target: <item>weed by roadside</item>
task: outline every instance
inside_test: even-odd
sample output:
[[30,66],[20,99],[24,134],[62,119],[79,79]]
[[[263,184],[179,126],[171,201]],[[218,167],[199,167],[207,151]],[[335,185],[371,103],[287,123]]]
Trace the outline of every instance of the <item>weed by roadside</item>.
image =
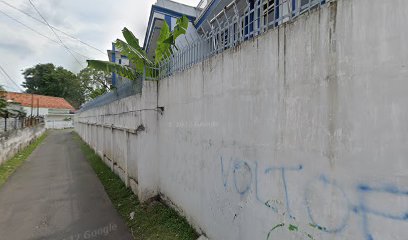
[[11,175],[15,172],[17,168],[23,164],[24,162],[42,141],[46,138],[47,134],[47,132],[43,134],[32,143],[23,149],[18,152],[15,156],[5,162],[1,165],[0,166],[0,187],[4,184]]
[[147,204],[141,204],[131,190],[127,188],[118,176],[112,172],[110,168],[102,161],[86,143],[85,144],[75,132],[73,138],[80,144],[81,149],[104,186],[105,190],[110,198],[116,209],[125,220],[132,233],[135,240],[157,239],[158,240],[194,240],[198,238],[198,235],[185,219],[179,216],[177,212],[162,203],[157,201]]

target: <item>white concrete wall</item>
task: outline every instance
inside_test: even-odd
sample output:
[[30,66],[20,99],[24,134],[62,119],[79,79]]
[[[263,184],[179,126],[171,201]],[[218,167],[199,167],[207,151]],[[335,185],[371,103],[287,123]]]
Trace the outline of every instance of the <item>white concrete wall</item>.
[[[322,239],[326,240],[353,239],[392,239],[405,240],[408,235],[408,110],[408,34],[406,30],[408,2],[403,0],[391,3],[378,0],[342,0],[305,14],[294,22],[280,27],[182,72],[161,81],[156,91],[154,83],[148,83],[144,88],[143,94],[127,98],[106,106],[80,113],[77,120],[110,124],[135,128],[142,123],[146,130],[132,136],[126,145],[130,151],[128,157],[129,175],[137,176],[139,197],[145,199],[157,192],[171,202],[211,239],[290,239]],[[75,124],[81,136],[94,145],[93,139],[100,139],[101,130],[85,124]],[[119,165],[124,163],[123,146],[119,138],[114,148],[105,148],[105,152],[113,151]],[[142,110],[155,107],[157,97],[157,106],[164,107],[164,113]],[[105,128],[105,144],[110,142],[110,131]],[[128,109],[139,110],[135,113],[121,114]]]
[[[75,126],[76,130],[89,145],[94,148],[103,159],[133,190],[142,201],[154,197],[159,193],[158,184],[158,154],[157,149],[158,127],[157,91],[157,83],[153,82],[145,82],[143,89],[143,94],[135,95],[115,102],[106,106],[92,109],[75,115]],[[138,181],[141,177],[144,181]]]
[[69,121],[61,120],[46,120],[45,123],[45,127],[48,129],[61,129],[74,128],[74,125],[73,120],[67,120]]
[[7,132],[1,133],[0,138],[0,165],[14,156],[19,151],[27,146],[42,134],[43,134],[45,130],[44,125],[39,125],[35,127],[14,130]]
[[48,108],[42,108],[36,109],[38,108],[34,107],[32,110],[31,107],[23,107],[23,110],[26,112],[27,116],[31,116],[31,109],[32,111],[33,116],[37,116],[37,110],[38,110],[39,116],[44,116],[48,114]]
[[[5,132],[5,130],[10,131],[14,129],[17,129],[22,127],[22,122],[23,120],[16,118],[10,118],[4,119],[6,118],[0,118],[0,133]],[[7,126],[7,130],[6,128]]]
[[55,114],[53,115],[49,115],[45,116],[44,123],[45,121],[45,127],[48,129],[61,129],[72,128],[74,127],[74,123],[73,120],[74,114]]

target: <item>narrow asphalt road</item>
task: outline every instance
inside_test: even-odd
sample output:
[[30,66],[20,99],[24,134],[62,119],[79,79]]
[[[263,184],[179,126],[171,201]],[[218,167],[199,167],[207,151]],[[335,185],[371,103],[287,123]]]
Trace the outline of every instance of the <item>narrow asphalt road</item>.
[[71,130],[62,131],[52,131],[44,141],[32,154],[27,160],[9,179],[0,189],[0,239],[19,240],[38,240],[42,239],[63,240],[106,239],[123,240],[133,239],[125,223],[114,208],[98,178],[84,156],[78,144],[73,140]]

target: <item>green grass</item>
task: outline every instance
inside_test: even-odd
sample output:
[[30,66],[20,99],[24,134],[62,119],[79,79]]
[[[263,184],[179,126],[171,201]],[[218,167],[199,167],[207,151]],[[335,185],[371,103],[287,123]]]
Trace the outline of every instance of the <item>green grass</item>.
[[1,165],[0,166],[0,187],[4,184],[11,175],[15,172],[17,168],[23,164],[24,162],[36,148],[46,137],[47,136],[47,132],[43,134],[27,147],[21,150],[13,157],[5,162]]
[[[154,201],[148,204],[141,204],[131,190],[127,188],[118,176],[112,172],[110,168],[102,161],[86,143],[82,141],[75,132],[73,138],[79,143],[81,148],[103,185],[114,206],[126,222],[135,240],[151,240],[155,239],[159,240],[194,240],[198,238],[198,234],[194,230],[183,217],[179,216],[176,211],[160,202]],[[131,212],[135,212],[133,220],[130,219]]]

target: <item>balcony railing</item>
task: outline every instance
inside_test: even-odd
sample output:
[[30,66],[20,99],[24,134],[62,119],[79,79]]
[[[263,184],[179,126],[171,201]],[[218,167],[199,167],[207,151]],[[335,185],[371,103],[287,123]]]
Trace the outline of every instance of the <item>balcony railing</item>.
[[[225,50],[257,36],[286,22],[292,21],[303,13],[328,2],[337,0],[256,0],[251,4],[247,1],[243,9],[239,9],[234,1],[231,7],[234,11],[229,11],[229,14],[221,12],[214,18],[206,22],[210,30],[206,32],[204,28],[197,29],[201,32],[201,38],[186,36],[186,46],[174,48],[171,54],[169,53],[167,58],[161,62],[160,66],[149,70],[150,74],[146,79],[161,79],[170,75],[175,72],[182,71],[191,66]],[[193,41],[187,39],[195,39]]]

